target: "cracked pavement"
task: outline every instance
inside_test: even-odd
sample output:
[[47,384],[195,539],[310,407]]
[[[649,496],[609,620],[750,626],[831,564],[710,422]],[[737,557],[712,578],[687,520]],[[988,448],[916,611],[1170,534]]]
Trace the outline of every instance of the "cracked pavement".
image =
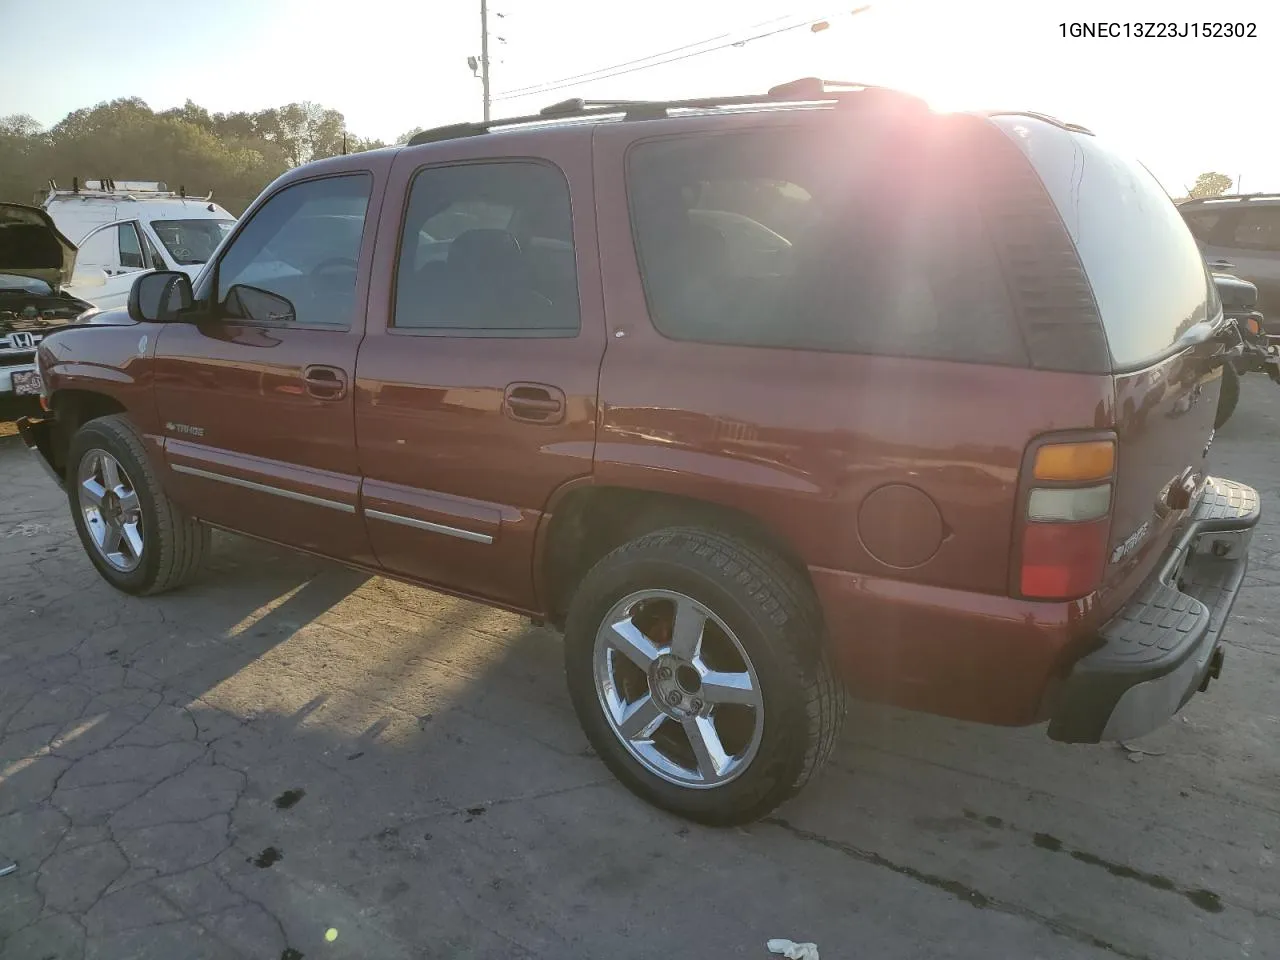
[[1260,488],[1266,513],[1253,542],[1253,566],[1235,610],[1224,678],[1132,753],[1115,746],[1073,747],[1048,743],[1041,728],[1002,730],[857,704],[828,772],[771,819],[743,830],[709,830],[680,822],[631,798],[591,755],[566,701],[557,636],[517,617],[231,536],[218,536],[211,570],[193,587],[155,599],[129,599],[106,587],[81,552],[62,497],[12,436],[0,443],[0,865],[18,864],[0,883],[0,957],[11,960],[154,958],[480,958],[765,957],[768,937],[817,941],[824,958],[1115,958],[1175,960],[1280,956],[1280,728],[1275,691],[1280,675],[1280,389],[1251,375],[1238,412],[1213,445],[1214,471]]

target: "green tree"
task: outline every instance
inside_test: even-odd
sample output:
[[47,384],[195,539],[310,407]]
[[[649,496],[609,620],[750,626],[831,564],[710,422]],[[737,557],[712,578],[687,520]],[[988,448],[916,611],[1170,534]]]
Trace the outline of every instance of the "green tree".
[[1231,187],[1234,181],[1228,176],[1218,172],[1208,172],[1199,174],[1188,195],[1193,198],[1202,198],[1223,196]]
[[291,166],[346,152],[356,152],[386,146],[379,140],[362,138],[348,131],[342,113],[308,101],[250,112],[213,113],[193,102],[156,113],[140,98],[121,98],[74,110],[47,131],[28,115],[0,117],[0,200],[30,203],[51,178],[66,188],[74,178],[157,179],[196,195],[212,190],[219,203],[238,214],[274,179]]

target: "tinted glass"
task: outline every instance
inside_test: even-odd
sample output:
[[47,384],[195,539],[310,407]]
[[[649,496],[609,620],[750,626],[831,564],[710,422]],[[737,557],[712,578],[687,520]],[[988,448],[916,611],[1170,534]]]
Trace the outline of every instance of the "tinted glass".
[[393,327],[464,336],[574,336],[579,328],[579,308],[568,185],[561,171],[547,164],[528,162],[493,162],[424,169],[413,180],[401,241]]
[[951,134],[945,125],[877,128],[833,124],[817,128],[778,128],[730,135],[685,137],[641,143],[628,156],[628,187],[634,228],[652,321],[665,336],[707,342],[1004,363],[1025,363],[1025,355],[986,226],[969,187],[966,166],[943,148]]
[[1267,251],[1280,251],[1280,207],[1244,207],[1234,230],[1233,245],[1247,249]]
[[303,182],[285,188],[266,202],[231,243],[218,263],[217,298],[222,304],[232,286],[242,284],[271,292],[293,304],[295,323],[343,328],[350,327],[355,307],[356,273],[372,177],[364,173]]
[[1221,211],[1199,210],[1187,213],[1184,217],[1194,237],[1203,243],[1212,243],[1215,230],[1221,222],[1223,216]]
[[119,259],[121,267],[132,269],[142,269],[144,265],[142,250],[137,232],[133,224],[119,224],[118,229]]
[[1021,118],[1001,118],[1000,123],[1030,158],[1054,202],[1077,249],[1098,306],[1115,367],[1136,370],[1169,354],[1182,334],[1210,316],[1212,288],[1202,254],[1175,204],[1146,168],[1092,136],[1074,133],[1044,122]]

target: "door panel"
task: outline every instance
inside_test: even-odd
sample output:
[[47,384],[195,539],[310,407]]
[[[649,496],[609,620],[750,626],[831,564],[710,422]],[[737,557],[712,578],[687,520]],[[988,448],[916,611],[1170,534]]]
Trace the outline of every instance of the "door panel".
[[[370,298],[369,329],[358,356],[355,410],[365,513],[371,544],[381,564],[392,571],[521,609],[537,609],[532,572],[534,541],[547,501],[564,482],[590,475],[596,424],[597,379],[604,339],[595,253],[589,130],[514,164],[501,162],[509,146],[493,145],[495,163],[450,166],[452,148],[436,143],[429,152],[410,149],[399,154],[388,186],[392,196],[406,193],[427,156],[447,175],[423,180],[405,215],[406,246],[401,249],[398,217],[380,224],[379,249],[392,252],[375,267]],[[478,143],[473,138],[453,149],[474,161]],[[393,324],[398,285],[402,295],[400,325]],[[530,210],[533,196],[539,205],[556,198],[555,209]],[[579,303],[571,330],[569,304]]]
[[217,264],[203,275],[190,321],[166,325],[158,339],[155,358],[156,404],[165,435],[169,490],[189,511],[210,522],[342,559],[373,563],[359,507],[359,481],[351,384],[364,324],[363,308],[382,181],[371,170],[285,184],[246,216],[224,248]]
[[355,511],[359,486],[354,444],[354,423],[350,396],[337,402],[318,399],[307,392],[303,369],[315,360],[351,370],[360,336],[355,332],[265,328],[219,321],[168,325],[159,336],[155,366],[157,398],[174,496],[192,512],[209,521],[329,555],[368,559],[367,540]]

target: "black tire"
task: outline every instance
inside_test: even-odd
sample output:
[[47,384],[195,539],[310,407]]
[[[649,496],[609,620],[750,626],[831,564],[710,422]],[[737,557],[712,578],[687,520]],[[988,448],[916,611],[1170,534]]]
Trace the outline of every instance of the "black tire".
[[[798,792],[829,758],[845,716],[845,688],[836,678],[823,643],[822,621],[812,589],[796,571],[773,553],[746,540],[682,526],[645,534],[614,550],[589,570],[570,604],[565,633],[566,676],[575,711],[593,748],[613,773],[628,789],[660,808],[701,823],[720,827],[755,821]],[[638,761],[616,735],[597,695],[593,659],[598,628],[613,606],[631,593],[649,589],[673,590],[709,607],[736,635],[759,679],[764,707],[763,731],[755,757],[736,778],[720,786],[699,789],[667,782]]]
[[1221,428],[1232,416],[1238,404],[1240,395],[1240,375],[1231,365],[1224,365],[1218,405],[1215,417],[1215,429]]
[[[209,528],[184,513],[165,494],[140,437],[124,416],[118,414],[91,420],[83,425],[72,438],[69,448],[66,483],[73,521],[86,553],[104,579],[119,590],[134,595],[158,594],[186,584],[199,572],[209,551],[211,536]],[[91,540],[79,502],[78,470],[83,458],[93,450],[102,450],[114,457],[132,480],[141,512],[143,545],[140,565],[126,573],[111,566]]]

